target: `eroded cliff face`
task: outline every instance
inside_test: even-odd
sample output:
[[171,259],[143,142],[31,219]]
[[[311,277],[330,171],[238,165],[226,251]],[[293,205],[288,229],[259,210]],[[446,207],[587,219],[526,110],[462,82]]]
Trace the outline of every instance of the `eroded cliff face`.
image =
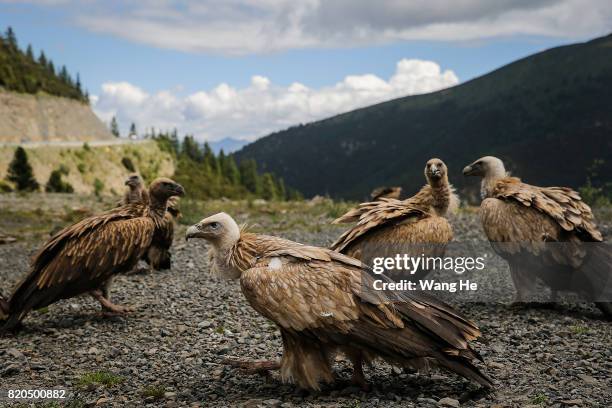
[[102,121],[96,116],[88,105],[72,99],[47,95],[38,95],[22,94],[4,91],[0,87],[0,142],[9,143],[40,142],[75,141],[110,140],[114,138]]

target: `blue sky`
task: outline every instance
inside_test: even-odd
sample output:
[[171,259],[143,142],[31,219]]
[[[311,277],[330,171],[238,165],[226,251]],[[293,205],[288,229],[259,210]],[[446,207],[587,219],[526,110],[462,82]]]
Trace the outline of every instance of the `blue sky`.
[[[250,0],[198,2],[146,1],[141,2],[45,0],[26,2],[0,1],[0,27],[13,26],[22,47],[31,42],[37,53],[41,48],[58,65],[65,64],[71,73],[79,72],[84,85],[95,98],[94,110],[105,121],[116,115],[124,129],[134,120],[140,127],[177,128],[203,139],[214,140],[229,137],[252,139],[299,122],[305,122],[394,97],[437,90],[479,76],[514,60],[551,47],[588,39],[606,33],[610,27],[610,13],[600,15],[607,7],[603,1],[591,1],[592,14],[583,12],[585,4],[574,1],[499,1],[498,7],[491,7],[491,2],[472,0],[449,2],[433,0],[420,2],[419,15],[410,6],[397,10],[397,2],[380,2],[381,11],[368,9],[367,2],[359,6],[357,0],[341,5],[339,0],[330,5],[313,0],[294,2],[270,0],[263,7]],[[427,5],[449,4],[448,12],[440,12],[438,6],[427,11]],[[395,18],[403,12],[411,18]],[[449,6],[460,4],[456,11]]]

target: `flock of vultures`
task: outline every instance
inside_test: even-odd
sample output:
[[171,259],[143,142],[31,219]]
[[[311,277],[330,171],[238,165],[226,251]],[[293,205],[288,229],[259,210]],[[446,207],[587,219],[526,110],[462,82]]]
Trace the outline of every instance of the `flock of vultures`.
[[[446,166],[440,159],[430,159],[423,170],[427,183],[415,196],[404,200],[387,196],[397,195],[397,190],[380,191],[372,202],[363,203],[334,221],[354,224],[328,248],[310,246],[280,238],[252,233],[224,213],[213,214],[187,229],[186,239],[201,238],[210,244],[210,261],[213,272],[226,279],[239,279],[243,294],[256,311],[276,324],[282,333],[283,353],[280,361],[234,361],[247,372],[279,370],[283,381],[292,382],[305,389],[319,389],[321,383],[334,381],[332,364],[334,353],[343,353],[353,364],[353,383],[368,389],[361,366],[379,358],[399,367],[424,368],[431,366],[442,367],[488,388],[493,388],[493,382],[474,362],[482,359],[469,343],[481,335],[477,323],[447,304],[424,292],[387,292],[362,290],[374,278],[366,254],[367,245],[395,243],[410,244],[436,244],[431,251],[440,256],[454,235],[447,216],[459,202],[449,181]],[[183,187],[170,179],[159,178],[145,188],[136,175],[126,181],[129,190],[118,207],[82,220],[56,233],[33,258],[30,271],[13,290],[9,298],[0,300],[0,334],[16,335],[27,313],[66,298],[88,294],[99,301],[105,313],[122,314],[129,312],[129,308],[111,303],[110,295],[111,281],[115,275],[132,271],[142,259],[155,269],[169,268],[178,197],[185,195]],[[550,288],[553,296],[559,291],[573,291],[596,304],[608,318],[612,315],[611,272],[612,254],[600,245],[603,238],[595,223],[592,211],[574,190],[561,187],[536,187],[508,175],[501,160],[494,157],[484,157],[465,167],[464,175],[482,177],[480,214],[484,231],[496,252],[508,261],[519,303],[528,298],[526,281],[540,280]],[[551,243],[568,244],[559,247]]]

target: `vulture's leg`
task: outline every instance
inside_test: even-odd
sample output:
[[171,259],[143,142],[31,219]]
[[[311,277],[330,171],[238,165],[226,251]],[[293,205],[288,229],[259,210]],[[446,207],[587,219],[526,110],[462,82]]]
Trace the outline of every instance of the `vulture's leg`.
[[233,367],[239,368],[248,374],[255,374],[266,375],[270,373],[268,371],[279,370],[281,365],[279,361],[269,360],[257,361],[253,361],[233,359],[227,358],[223,362]]
[[353,368],[353,373],[351,378],[351,382],[355,385],[360,387],[363,391],[369,391],[371,387],[367,382],[363,370],[363,354],[358,350],[351,350],[347,354],[352,364]]
[[114,304],[107,298],[103,294],[103,289],[97,289],[90,292],[93,297],[100,302],[102,308],[105,313],[116,314],[125,314],[133,310],[132,308],[125,306],[118,305]]
[[[518,306],[527,305],[530,293],[529,287],[534,283],[529,281],[529,276],[521,266],[514,264],[510,264],[510,271],[514,287],[516,292],[514,300],[512,303],[513,306]],[[535,275],[531,278],[535,280]]]

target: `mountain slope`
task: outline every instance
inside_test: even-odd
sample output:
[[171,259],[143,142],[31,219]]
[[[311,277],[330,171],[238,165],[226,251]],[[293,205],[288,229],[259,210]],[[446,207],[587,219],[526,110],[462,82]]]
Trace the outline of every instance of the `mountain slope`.
[[236,153],[237,159],[254,158],[266,170],[283,176],[287,184],[302,191],[306,196],[326,193],[336,197],[361,199],[373,188],[380,185],[403,185],[407,192],[414,192],[423,182],[422,170],[427,159],[438,156],[449,164],[451,182],[462,189],[469,184],[473,194],[475,180],[465,180],[460,172],[464,165],[483,155],[496,155],[506,160],[508,168],[528,182],[539,184],[578,186],[584,184],[588,168],[596,158],[605,160],[599,174],[608,175],[612,173],[612,100],[609,96],[612,86],[612,34],[589,42],[554,48],[517,61],[488,74],[452,88],[425,95],[404,97],[309,124],[274,133],[251,144]]

